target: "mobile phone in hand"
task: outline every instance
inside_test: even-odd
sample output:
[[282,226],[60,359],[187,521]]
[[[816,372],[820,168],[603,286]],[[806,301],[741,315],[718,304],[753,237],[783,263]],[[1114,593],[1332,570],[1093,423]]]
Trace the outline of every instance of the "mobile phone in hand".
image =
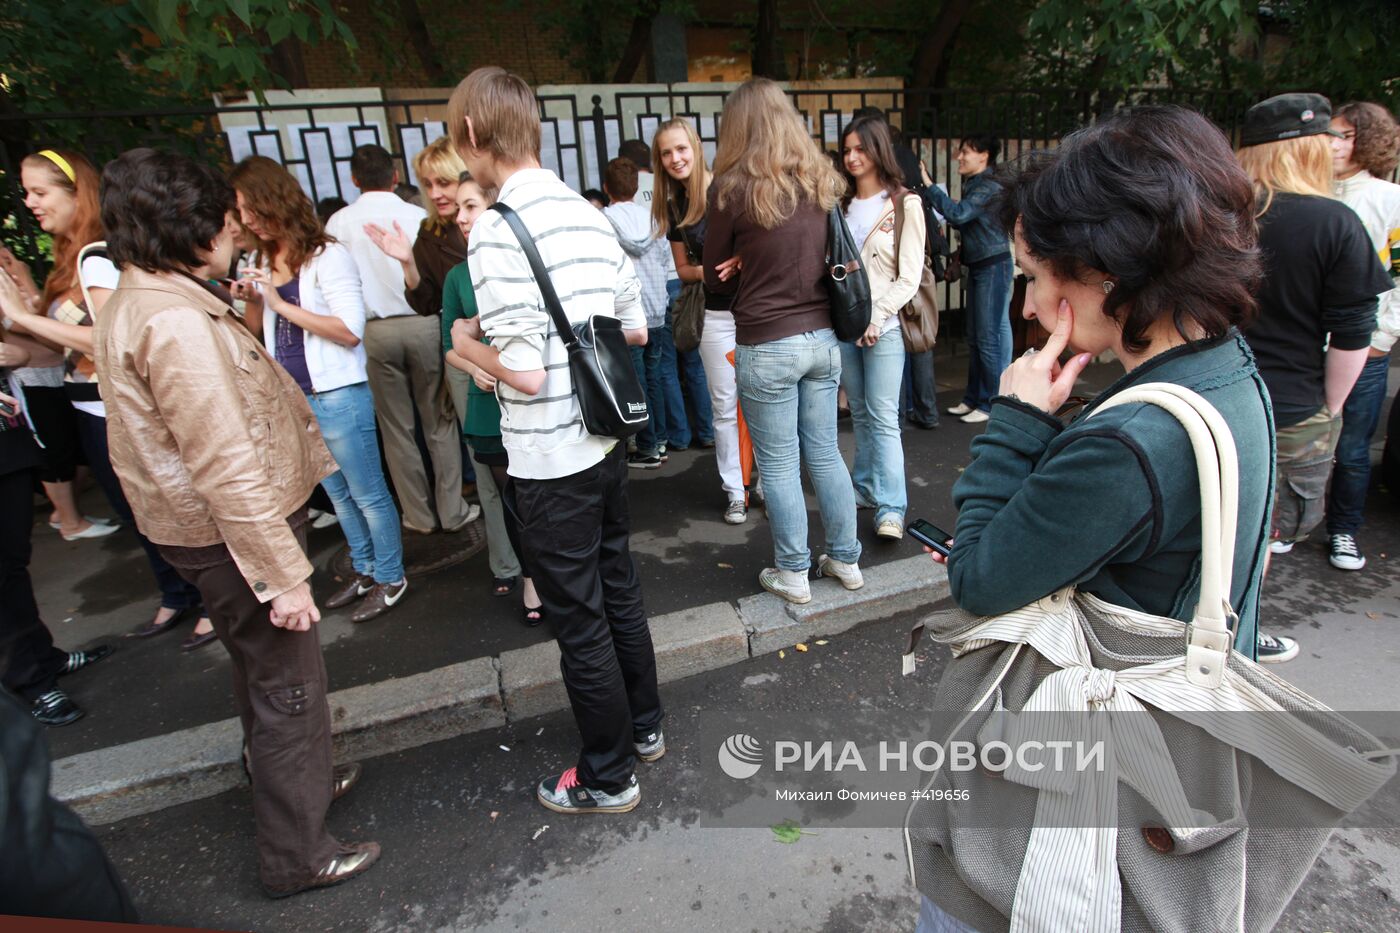
[[911,523],[906,529],[911,537],[945,557],[949,555],[950,549],[947,543],[953,536],[949,533],[927,521],[922,519],[918,519]]
[[8,402],[0,401],[0,417],[13,418],[18,416],[19,412],[17,408]]

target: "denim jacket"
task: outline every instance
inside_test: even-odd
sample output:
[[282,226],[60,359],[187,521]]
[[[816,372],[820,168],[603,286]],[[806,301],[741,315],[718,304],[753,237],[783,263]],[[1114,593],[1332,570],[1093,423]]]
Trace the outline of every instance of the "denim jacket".
[[935,186],[929,186],[922,191],[927,204],[959,231],[963,264],[969,264],[1010,253],[1009,241],[994,213],[1002,187],[991,176],[991,170],[984,171],[963,181],[962,200],[958,202]]
[[1239,456],[1239,512],[1231,603],[1240,617],[1235,648],[1253,659],[1259,594],[1274,484],[1274,427],[1267,393],[1244,339],[1233,329],[1226,337],[1167,350],[1126,374],[1087,405],[1068,425],[1011,397],[995,397],[985,433],[972,443],[972,461],[952,490],[959,513],[948,569],[952,594],[959,607],[982,616],[1009,612],[1072,583],[1109,603],[1189,622],[1198,597],[1201,537],[1199,486],[1193,452],[1184,428],[1166,411],[1146,403],[1124,405],[1087,417],[1102,401],[1130,387],[1151,382],[1169,382],[1195,390],[1215,406],[1232,429]]

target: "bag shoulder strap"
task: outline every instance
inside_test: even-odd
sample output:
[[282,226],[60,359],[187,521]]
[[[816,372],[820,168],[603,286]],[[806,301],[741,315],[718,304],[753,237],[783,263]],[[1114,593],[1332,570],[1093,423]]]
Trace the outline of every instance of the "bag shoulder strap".
[[1219,685],[1233,640],[1228,623],[1236,615],[1230,605],[1238,515],[1238,456],[1231,429],[1216,409],[1198,393],[1179,385],[1158,382],[1129,388],[1102,403],[1088,417],[1122,404],[1147,403],[1164,409],[1181,423],[1188,435],[1196,461],[1201,497],[1202,547],[1200,598],[1187,637],[1186,674],[1192,682],[1211,687]]
[[77,278],[83,297],[85,310],[91,315],[93,306],[88,285],[82,274],[82,266],[87,257],[98,256],[102,258],[108,258],[107,245],[105,241],[96,241],[85,246],[80,250],[76,260],[77,268]]
[[893,249],[894,247],[894,279],[898,281],[901,245],[902,229],[904,222],[905,211],[904,204],[904,197],[907,193],[907,189],[900,187],[893,197],[893,203],[895,223]]
[[548,312],[562,341],[568,348],[577,343],[577,338],[562,307],[548,272],[536,247],[533,238],[517,213],[503,202],[497,202],[488,209],[497,211],[511,228],[527,260]]

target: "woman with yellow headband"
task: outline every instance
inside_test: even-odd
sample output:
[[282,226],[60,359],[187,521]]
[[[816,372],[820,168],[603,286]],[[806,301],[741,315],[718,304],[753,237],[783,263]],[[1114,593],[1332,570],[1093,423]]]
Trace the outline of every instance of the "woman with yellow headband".
[[[76,432],[83,455],[114,511],[138,535],[163,596],[152,619],[130,633],[142,637],[169,631],[184,619],[195,615],[200,619],[187,645],[194,647],[214,641],[212,626],[204,615],[199,591],[182,579],[137,529],[123,491],[111,467],[107,450],[105,413],[92,360],[92,316],[100,311],[117,284],[117,270],[101,251],[88,248],[103,241],[98,195],[100,178],[91,163],[81,155],[65,150],[45,150],[28,156],[21,162],[21,180],[26,193],[25,202],[39,225],[53,240],[53,265],[40,290],[28,269],[6,251],[0,259],[8,275],[0,277],[0,310],[15,341],[27,336],[31,346],[48,351],[58,365],[37,386],[26,383],[23,387],[41,439],[49,446],[76,448],[66,432]],[[52,350],[68,350],[66,361]],[[45,393],[58,392],[57,404]]]

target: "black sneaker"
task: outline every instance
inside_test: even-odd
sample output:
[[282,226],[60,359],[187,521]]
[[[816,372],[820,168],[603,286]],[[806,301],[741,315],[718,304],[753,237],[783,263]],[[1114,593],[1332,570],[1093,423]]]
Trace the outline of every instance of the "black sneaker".
[[1366,557],[1361,554],[1353,536],[1345,533],[1331,535],[1329,547],[1329,562],[1334,568],[1350,571],[1357,571],[1363,569],[1366,563]]
[[32,704],[31,713],[37,721],[51,726],[64,726],[82,718],[84,711],[80,708],[61,689],[55,689],[40,696]]
[[1257,636],[1257,659],[1259,663],[1282,663],[1292,659],[1298,655],[1300,648],[1299,644],[1295,639],[1285,636],[1272,636],[1261,632]]
[[60,676],[74,673],[82,669],[106,658],[112,653],[113,649],[105,644],[91,649],[69,652],[64,668],[59,672]]
[[566,814],[585,813],[623,813],[633,810],[640,802],[640,789],[635,775],[631,776],[623,790],[612,794],[582,786],[577,776],[576,768],[570,768],[561,774],[547,777],[537,786],[537,798],[542,805],[553,811]]
[[637,756],[643,762],[653,762],[663,757],[666,751],[665,736],[661,729],[657,729],[656,731],[634,738],[634,749]]
[[628,468],[649,470],[660,468],[663,462],[661,457],[656,454],[643,454],[639,452],[628,456]]

